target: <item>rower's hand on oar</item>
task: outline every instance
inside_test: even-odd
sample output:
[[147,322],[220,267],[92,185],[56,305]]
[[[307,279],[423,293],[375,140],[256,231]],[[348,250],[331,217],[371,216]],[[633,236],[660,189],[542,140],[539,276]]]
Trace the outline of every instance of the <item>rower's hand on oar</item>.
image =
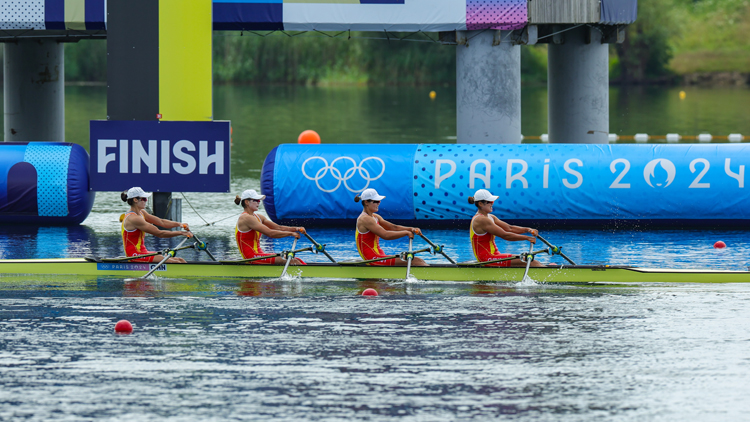
[[187,223],[179,223],[181,224],[177,227],[179,227],[185,230],[186,231],[190,231],[189,227]]
[[[422,235],[422,233],[421,229],[417,228],[411,228],[411,232],[414,234],[418,235]],[[413,236],[410,237],[413,238]]]
[[538,236],[538,230],[536,229],[529,229],[529,231],[528,232],[532,234],[534,237]]
[[405,231],[407,236],[410,238],[408,239],[413,239],[414,237],[414,232],[410,230],[411,231]]
[[528,239],[527,239],[532,245],[536,243],[536,239],[537,240],[535,236],[527,236]]
[[296,227],[295,230],[300,233],[305,234],[306,234],[306,229],[303,227]]
[[194,237],[193,233],[189,231],[184,231],[180,232],[180,234],[188,238],[190,238]]
[[300,238],[300,234],[299,233],[295,231],[296,232],[291,232],[291,237],[292,235],[295,239],[299,239]]

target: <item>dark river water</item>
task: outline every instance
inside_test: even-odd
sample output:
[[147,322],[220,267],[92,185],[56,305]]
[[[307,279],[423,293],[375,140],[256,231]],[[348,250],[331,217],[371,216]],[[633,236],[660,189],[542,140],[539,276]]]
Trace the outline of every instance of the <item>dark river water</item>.
[[[0,278],[0,421],[87,420],[140,421],[244,420],[537,420],[541,421],[748,420],[750,405],[750,284],[590,286],[554,286],[532,283],[449,283],[307,279],[170,279],[134,280],[61,276],[44,277],[4,276]],[[241,190],[259,187],[259,168],[267,153],[278,143],[293,142],[303,129],[318,129],[324,142],[373,143],[455,142],[455,87],[394,88],[362,87],[335,88],[218,86],[214,93],[215,118],[233,120],[232,194],[180,193],[184,218],[218,258],[238,258],[232,232],[240,209],[230,201]],[[557,231],[543,233],[578,263],[677,268],[747,269],[750,244],[745,231]],[[750,134],[748,89],[687,89],[686,100],[679,100],[679,88],[613,88],[610,95],[611,133]],[[99,192],[92,214],[81,227],[0,227],[0,258],[110,256],[121,255],[118,216],[127,209],[115,193]],[[106,87],[66,87],[66,140],[88,146],[88,120],[106,117]],[[523,134],[537,136],[546,132],[546,90],[523,88]],[[356,258],[353,228],[309,230],[336,259]],[[434,230],[426,233],[457,260],[472,259],[467,231]],[[124,318],[136,327],[131,335],[115,335],[114,324]],[[291,239],[264,242],[265,250],[287,250]],[[178,243],[149,237],[146,245],[154,251]],[[405,240],[384,243],[387,253],[405,249]],[[375,288],[381,295],[370,299],[359,295],[366,288]],[[501,249],[516,253],[525,246],[501,244]],[[180,256],[190,259],[206,259],[190,250]],[[712,248],[718,239],[727,243],[727,249]],[[429,101],[429,90],[437,90],[437,100]],[[322,262],[322,255],[302,258]]]

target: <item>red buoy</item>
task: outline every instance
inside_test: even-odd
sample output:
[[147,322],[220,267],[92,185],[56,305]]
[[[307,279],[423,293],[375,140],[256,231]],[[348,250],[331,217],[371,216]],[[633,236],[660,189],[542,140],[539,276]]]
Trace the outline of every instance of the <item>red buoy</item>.
[[321,144],[321,139],[318,133],[312,130],[305,130],[299,135],[298,140],[298,144]]
[[718,241],[714,244],[714,248],[719,249],[725,248],[727,245],[722,241]]
[[366,288],[362,293],[363,296],[378,296],[378,293],[375,289],[371,288]]
[[133,329],[132,325],[129,321],[125,320],[121,320],[116,323],[115,328],[115,332],[118,333],[123,333],[127,334],[132,333]]

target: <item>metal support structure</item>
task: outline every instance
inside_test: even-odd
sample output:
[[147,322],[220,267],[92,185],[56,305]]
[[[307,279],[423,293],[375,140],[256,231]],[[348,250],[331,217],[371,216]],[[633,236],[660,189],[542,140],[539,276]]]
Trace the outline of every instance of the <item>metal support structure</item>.
[[521,142],[521,92],[520,47],[511,42],[511,31],[499,31],[488,30],[459,32],[456,36],[457,40],[457,143],[486,143],[517,144]]
[[4,141],[25,142],[36,141],[59,142],[65,141],[64,85],[64,45],[54,39],[23,39],[15,42],[5,42],[4,47]]
[[549,143],[570,143],[607,144],[609,131],[609,76],[608,45],[602,43],[602,34],[597,27],[581,26],[555,35],[548,48],[548,107]]
[[157,217],[179,222],[182,220],[181,211],[181,198],[173,198],[171,192],[154,192],[152,197],[153,213]]

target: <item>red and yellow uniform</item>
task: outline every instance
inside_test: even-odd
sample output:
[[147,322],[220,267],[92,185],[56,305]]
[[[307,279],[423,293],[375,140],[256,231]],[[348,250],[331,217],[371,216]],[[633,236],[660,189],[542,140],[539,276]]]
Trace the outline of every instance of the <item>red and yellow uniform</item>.
[[[495,236],[488,232],[481,235],[475,233],[473,229],[473,220],[479,215],[477,214],[472,219],[470,227],[470,236],[472,248],[477,261],[481,262],[512,257],[512,254],[507,254],[499,253],[494,240]],[[511,260],[507,261],[499,262],[490,264],[486,264],[486,266],[502,267],[511,267]]]
[[[260,245],[260,240],[262,233],[254,230],[250,230],[245,232],[240,231],[236,225],[235,230],[235,236],[240,251],[244,259],[248,259],[263,256],[269,256],[274,254],[264,253]],[[250,264],[274,264],[275,260],[275,256],[267,259],[262,259],[250,262]],[[263,223],[259,216],[253,214],[253,217],[257,218],[259,222]]]
[[[356,245],[360,255],[363,260],[375,259],[387,256],[379,246],[379,237],[370,231],[363,233],[359,232],[358,228],[355,228]],[[368,265],[377,266],[395,266],[396,261],[393,257],[392,259],[385,260],[368,263]],[[376,218],[376,223],[379,224],[379,223]]]
[[[137,213],[130,211],[125,214],[121,224],[121,232],[123,241],[124,249],[126,256],[133,256],[154,253],[146,249],[144,242],[145,233],[141,230],[136,228],[136,229],[129,231],[124,228],[125,222],[130,215],[134,215]],[[134,259],[128,262],[153,262],[157,255]]]

